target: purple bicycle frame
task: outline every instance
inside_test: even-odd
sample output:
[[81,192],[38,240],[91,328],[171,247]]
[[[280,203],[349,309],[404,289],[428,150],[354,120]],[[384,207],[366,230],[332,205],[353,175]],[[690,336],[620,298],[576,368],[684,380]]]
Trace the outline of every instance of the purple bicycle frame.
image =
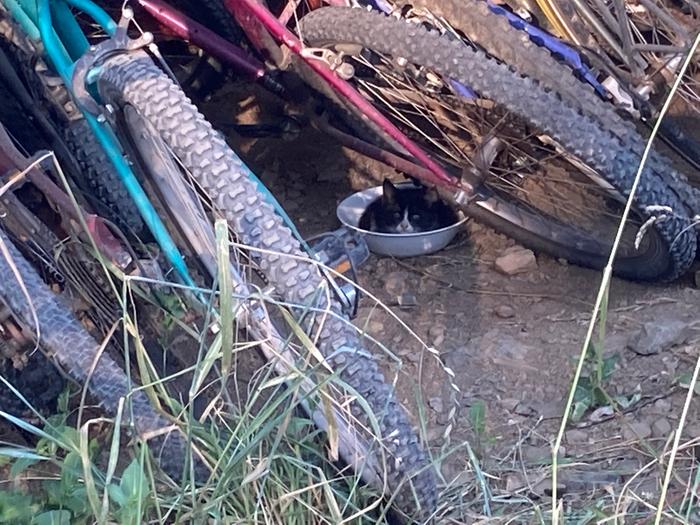
[[[403,133],[349,83],[340,77],[322,61],[303,53],[304,46],[300,39],[295,35],[263,5],[255,0],[225,0],[226,7],[235,18],[254,47],[264,56],[274,56],[282,45],[298,56],[324,80],[341,98],[346,100],[359,110],[362,115],[404,148],[421,166],[414,164],[399,156],[357,139],[347,141],[348,146],[411,175],[426,183],[449,189],[461,190],[469,195],[473,194],[474,188],[469,182],[450,175],[419,146]],[[254,80],[264,79],[266,72],[264,64],[239,47],[183,14],[162,0],[138,0],[139,4],[161,23],[180,37],[191,42]],[[347,5],[344,0],[323,0],[328,4]],[[349,138],[343,134],[336,134],[336,138]]]

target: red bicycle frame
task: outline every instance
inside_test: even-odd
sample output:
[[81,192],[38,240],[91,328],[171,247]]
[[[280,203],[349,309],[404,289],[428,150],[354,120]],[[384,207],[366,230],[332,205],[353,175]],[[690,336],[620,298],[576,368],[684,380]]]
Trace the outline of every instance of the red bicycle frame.
[[[250,42],[263,57],[273,60],[279,66],[284,59],[286,49],[300,57],[315,73],[319,75],[338,96],[351,104],[367,119],[399,145],[419,164],[327,126],[323,129],[348,147],[389,165],[425,183],[448,189],[457,190],[456,198],[460,201],[474,194],[474,186],[467,181],[451,176],[418,145],[403,133],[348,82],[341,77],[323,61],[307,52],[303,43],[286,25],[298,5],[294,0],[287,5],[279,18],[257,0],[225,0],[226,7],[243,30]],[[143,7],[162,24],[180,37],[187,40],[246,75],[253,80],[265,82],[267,70],[262,62],[245,51],[172,7],[162,0],[137,0]],[[347,0],[322,0],[328,5],[348,5]]]

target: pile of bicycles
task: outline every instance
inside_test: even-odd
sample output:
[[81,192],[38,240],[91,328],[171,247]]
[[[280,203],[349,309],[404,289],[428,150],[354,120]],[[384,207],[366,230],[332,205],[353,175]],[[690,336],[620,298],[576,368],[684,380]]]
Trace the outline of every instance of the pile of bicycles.
[[[645,125],[654,121],[699,32],[697,6],[675,1],[517,0],[502,5],[483,0],[347,1],[294,0],[269,5],[257,0],[134,1],[139,20],[154,31],[140,32],[131,6],[99,5],[90,0],[0,0],[0,242],[0,339],[5,355],[23,355],[37,343],[72,379],[84,384],[106,411],[114,414],[123,397],[131,403],[132,424],[139,436],[148,436],[164,471],[177,479],[188,478],[182,457],[191,457],[196,484],[215,474],[212,459],[195,454],[177,426],[134,386],[123,366],[97,343],[121,320],[111,292],[121,278],[138,275],[148,296],[169,275],[183,288],[183,301],[196,312],[231,303],[204,293],[222,280],[214,223],[225,219],[235,251],[223,265],[236,299],[235,323],[255,338],[263,354],[283,376],[307,358],[298,338],[266,308],[264,296],[283,304],[317,348],[337,385],[329,412],[312,380],[303,386],[302,405],[320,428],[338,432],[340,456],[410,519],[428,521],[437,507],[436,475],[408,417],[349,317],[348,297],[299,234],[282,207],[185,95],[183,88],[215,89],[229,69],[285,100],[299,118],[352,148],[439,190],[444,198],[467,214],[534,249],[592,268],[604,267],[646,146]],[[614,269],[619,276],[639,280],[673,280],[684,274],[696,258],[699,194],[666,155],[654,149],[643,168]],[[677,118],[661,129],[665,139],[691,162],[699,163],[697,146]],[[682,109],[697,113],[697,60],[693,60],[681,87]],[[31,375],[13,367],[8,375],[29,389],[54,369],[39,353]],[[80,296],[88,306],[90,324],[78,318],[69,297]],[[168,54],[184,40],[197,47],[197,53]]]

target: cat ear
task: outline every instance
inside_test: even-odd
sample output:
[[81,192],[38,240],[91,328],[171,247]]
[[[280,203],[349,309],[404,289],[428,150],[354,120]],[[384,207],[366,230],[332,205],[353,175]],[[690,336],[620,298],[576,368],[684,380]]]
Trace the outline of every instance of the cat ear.
[[425,193],[425,200],[428,204],[432,205],[438,202],[440,198],[437,189],[434,187],[430,187],[432,188],[427,189]]
[[394,204],[397,200],[397,196],[398,190],[394,184],[388,179],[384,179],[383,186],[383,194],[382,199],[385,204]]

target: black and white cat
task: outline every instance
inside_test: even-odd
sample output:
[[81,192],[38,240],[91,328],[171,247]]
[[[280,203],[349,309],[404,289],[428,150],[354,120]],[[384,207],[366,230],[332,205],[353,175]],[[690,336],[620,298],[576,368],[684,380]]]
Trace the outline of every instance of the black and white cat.
[[358,226],[364,230],[382,233],[392,233],[397,234],[427,232],[448,226],[455,223],[457,219],[455,212],[441,200],[435,188],[412,187],[406,188],[395,186],[390,180],[385,179],[383,185],[383,194],[368,206],[360,219]]

